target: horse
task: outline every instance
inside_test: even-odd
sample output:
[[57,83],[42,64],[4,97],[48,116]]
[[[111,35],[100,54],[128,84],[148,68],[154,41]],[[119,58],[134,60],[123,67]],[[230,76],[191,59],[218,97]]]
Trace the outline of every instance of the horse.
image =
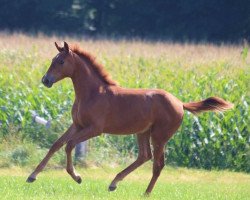
[[177,130],[181,126],[185,109],[194,114],[206,111],[224,111],[233,108],[233,104],[218,97],[212,97],[196,102],[184,103],[171,94],[161,89],[130,89],[119,86],[109,75],[105,70],[103,66],[97,62],[94,56],[75,45],[70,46],[65,41],[63,46],[59,46],[55,41],[55,46],[59,52],[52,60],[50,67],[42,78],[42,83],[49,88],[55,83],[67,77],[72,80],[75,93],[75,100],[73,104],[71,113],[73,122],[66,132],[53,144],[44,158],[27,179],[27,182],[34,182],[37,176],[44,168],[53,154],[66,144],[65,148],[67,161],[66,171],[79,185],[82,181],[81,176],[76,172],[72,163],[72,151],[77,144],[105,133],[120,135],[136,134],[139,152],[136,160],[121,172],[117,174],[109,186],[109,191],[114,191],[117,187],[117,183],[122,180],[130,173],[147,161],[153,159],[153,175],[144,194],[150,194],[164,166],[164,147],[167,142]]

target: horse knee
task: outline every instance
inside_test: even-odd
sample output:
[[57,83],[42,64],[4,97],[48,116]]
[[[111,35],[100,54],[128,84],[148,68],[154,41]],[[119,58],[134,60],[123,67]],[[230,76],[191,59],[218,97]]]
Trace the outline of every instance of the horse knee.
[[146,162],[151,159],[151,156],[140,156],[142,157],[138,156],[137,161],[139,164],[142,164]]
[[150,150],[147,154],[147,160],[151,160],[153,156],[152,155],[151,151]]
[[146,162],[152,159],[152,154],[149,154],[145,157],[144,158],[143,162]]
[[151,151],[147,151],[149,152],[146,152],[139,154],[138,159],[139,162],[142,163],[146,162],[151,159],[152,159],[152,155]]
[[66,146],[65,149],[66,152],[71,152],[74,147],[73,143],[70,141],[69,141]]

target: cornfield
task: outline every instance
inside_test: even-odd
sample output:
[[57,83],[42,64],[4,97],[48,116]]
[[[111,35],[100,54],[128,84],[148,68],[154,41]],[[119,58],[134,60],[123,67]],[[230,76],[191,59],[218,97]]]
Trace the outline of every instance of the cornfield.
[[[184,118],[182,126],[166,146],[167,163],[172,165],[210,169],[229,169],[250,172],[250,115],[249,111],[250,97],[250,61],[247,50],[241,46],[225,45],[218,46],[210,44],[178,44],[162,42],[131,41],[87,40],[79,38],[63,38],[70,43],[79,43],[80,46],[96,55],[96,59],[105,66],[114,79],[118,81],[121,86],[132,88],[161,88],[171,93],[184,102],[199,100],[212,96],[219,96],[235,104],[234,110],[223,113],[206,113],[196,116],[186,112]],[[34,37],[18,34],[8,35],[1,32],[0,40],[0,140],[4,140],[14,133],[24,141],[30,141],[40,148],[48,148],[58,138],[71,122],[70,112],[74,97],[74,92],[70,80],[63,80],[50,89],[45,88],[40,81],[50,64],[51,60],[57,53],[53,43],[62,39],[62,38],[41,36]],[[90,149],[102,149],[109,154],[107,149],[112,148],[125,157],[136,156],[137,148],[134,135],[118,137],[105,135],[90,141]],[[33,123],[31,111],[36,111],[40,116],[52,121],[52,127],[47,129],[41,125]]]

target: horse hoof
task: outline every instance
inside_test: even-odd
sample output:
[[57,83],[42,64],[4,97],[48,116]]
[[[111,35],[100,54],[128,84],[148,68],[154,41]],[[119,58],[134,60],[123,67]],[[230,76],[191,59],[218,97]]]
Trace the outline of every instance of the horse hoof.
[[109,186],[109,191],[113,191],[116,190],[117,187],[115,186]]
[[76,181],[79,185],[80,184],[82,183],[82,180],[80,176]]
[[145,192],[144,195],[145,197],[149,197],[150,196],[150,192]]
[[37,178],[28,177],[28,180],[27,178],[26,182],[31,183],[35,181],[36,179]]

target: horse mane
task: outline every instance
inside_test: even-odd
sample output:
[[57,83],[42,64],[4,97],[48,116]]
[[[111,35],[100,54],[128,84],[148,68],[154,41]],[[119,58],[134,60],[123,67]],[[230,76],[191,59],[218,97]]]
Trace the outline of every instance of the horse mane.
[[88,62],[94,71],[99,77],[103,82],[109,85],[118,85],[116,81],[112,80],[111,76],[108,73],[101,64],[97,62],[95,57],[89,53],[82,49],[77,45],[76,44],[72,46],[70,46],[70,50],[77,54],[78,56]]

